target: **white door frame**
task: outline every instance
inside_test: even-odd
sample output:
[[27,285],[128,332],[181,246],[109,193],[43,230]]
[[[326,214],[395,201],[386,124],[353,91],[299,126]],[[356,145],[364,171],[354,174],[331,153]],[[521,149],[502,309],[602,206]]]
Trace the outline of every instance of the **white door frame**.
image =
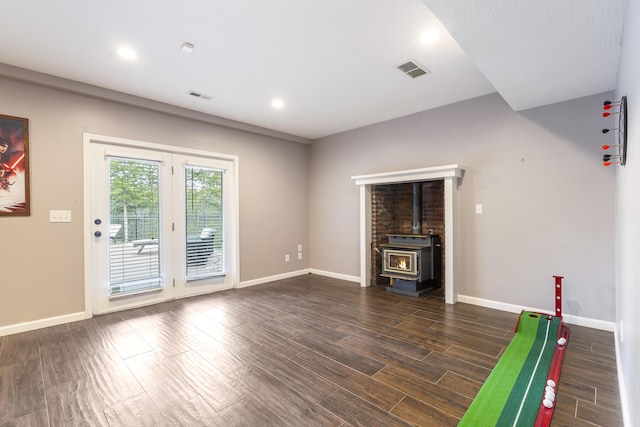
[[231,240],[228,254],[231,258],[228,262],[234,267],[228,273],[233,287],[237,289],[238,285],[240,267],[239,258],[239,156],[192,149],[181,147],[119,138],[87,133],[83,133],[83,156],[84,216],[83,221],[84,267],[85,314],[87,318],[93,316],[92,297],[92,248],[93,226],[91,195],[91,143],[100,143],[118,146],[159,151],[228,161],[233,163],[232,186],[233,195],[230,219],[233,232],[228,236]]

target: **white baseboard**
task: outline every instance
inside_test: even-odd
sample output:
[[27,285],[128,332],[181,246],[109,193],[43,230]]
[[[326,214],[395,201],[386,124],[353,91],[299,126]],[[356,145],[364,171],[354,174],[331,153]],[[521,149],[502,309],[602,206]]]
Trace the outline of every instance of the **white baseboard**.
[[[458,295],[458,301],[460,302],[515,313],[519,313],[523,310],[540,312],[545,313],[553,313],[553,309],[551,310],[515,305],[496,301],[483,299],[464,295]],[[571,324],[581,326],[602,330],[610,332],[614,332],[615,328],[615,323],[596,319],[592,319],[568,314],[563,314],[563,319],[567,324]]]
[[354,276],[337,273],[314,269],[310,269],[309,272],[313,274],[324,276],[337,279],[359,283],[360,283],[361,279],[360,276]]
[[620,340],[619,342],[620,334],[617,325],[614,332],[615,340],[616,360],[619,391],[623,420],[623,426],[631,426],[631,417],[629,412],[628,399],[626,392],[625,382],[623,372],[621,360]]
[[236,288],[243,288],[258,285],[275,281],[303,275],[311,273],[309,269],[303,269],[305,270],[300,270],[261,278],[247,281],[239,282]]
[[49,327],[71,322],[87,319],[92,316],[87,316],[85,312],[78,312],[65,315],[58,316],[10,325],[0,327],[0,337]]

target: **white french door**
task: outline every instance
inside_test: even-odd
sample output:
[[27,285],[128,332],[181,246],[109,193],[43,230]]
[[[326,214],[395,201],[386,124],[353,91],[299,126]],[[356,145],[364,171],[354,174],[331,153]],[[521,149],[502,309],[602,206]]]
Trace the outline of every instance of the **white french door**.
[[186,152],[176,153],[165,151],[156,146],[134,147],[95,140],[85,141],[90,151],[90,233],[90,277],[91,311],[95,314],[139,306],[234,287],[236,273],[236,207],[234,161],[227,159]]

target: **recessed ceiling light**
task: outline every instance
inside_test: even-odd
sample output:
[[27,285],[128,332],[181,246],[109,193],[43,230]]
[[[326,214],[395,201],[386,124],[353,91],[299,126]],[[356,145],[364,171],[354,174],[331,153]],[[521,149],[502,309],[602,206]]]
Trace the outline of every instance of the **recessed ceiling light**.
[[129,60],[133,60],[137,58],[137,54],[136,53],[133,49],[126,47],[122,47],[117,50],[117,53],[121,58]]
[[433,30],[428,30],[422,33],[419,40],[421,44],[425,45],[429,45],[434,43],[439,39],[440,35],[440,33],[436,30],[431,29]]
[[192,53],[195,47],[195,45],[191,43],[187,42],[184,42],[181,47],[181,50],[184,52],[188,53]]
[[284,106],[284,102],[282,99],[278,98],[277,98],[272,101],[272,107],[276,109],[282,109]]

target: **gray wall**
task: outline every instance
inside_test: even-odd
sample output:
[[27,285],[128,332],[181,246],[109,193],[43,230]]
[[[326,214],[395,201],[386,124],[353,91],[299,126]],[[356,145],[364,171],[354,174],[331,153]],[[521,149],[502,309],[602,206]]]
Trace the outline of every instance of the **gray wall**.
[[640,336],[639,332],[640,314],[638,307],[640,300],[640,195],[638,188],[640,181],[640,89],[640,60],[637,55],[640,50],[640,6],[638,2],[628,1],[626,19],[624,28],[622,49],[616,93],[617,100],[625,94],[628,98],[628,158],[625,168],[617,167],[616,216],[616,258],[617,324],[621,366],[623,377],[623,397],[626,396],[628,412],[626,421],[628,426],[640,425],[640,357]]
[[[602,102],[612,94],[603,94],[521,112],[513,112],[498,94],[494,94],[343,133],[315,141],[312,146],[310,178],[310,215],[311,267],[347,275],[359,276],[359,192],[350,176],[452,164],[457,164],[466,169],[459,191],[460,236],[461,240],[459,294],[511,304],[554,310],[553,275],[564,275],[564,313],[613,323],[615,318],[613,226],[615,170],[602,167],[600,144],[613,142],[614,136],[600,133],[605,119],[600,118]],[[475,203],[483,204],[485,214],[475,215]]]
[[[83,132],[150,142],[188,147],[239,156],[240,174],[240,281],[247,281],[308,268],[306,253],[302,261],[297,261],[297,243],[308,248],[308,220],[307,204],[309,145],[302,144],[230,129],[187,119],[7,79],[0,78],[0,113],[30,119],[31,185],[31,217],[0,217],[0,232],[3,244],[0,262],[0,326],[4,326],[84,311],[83,206]],[[73,221],[69,224],[52,224],[48,222],[50,209],[71,209]],[[284,254],[288,250],[292,255],[291,263],[284,263]]]

